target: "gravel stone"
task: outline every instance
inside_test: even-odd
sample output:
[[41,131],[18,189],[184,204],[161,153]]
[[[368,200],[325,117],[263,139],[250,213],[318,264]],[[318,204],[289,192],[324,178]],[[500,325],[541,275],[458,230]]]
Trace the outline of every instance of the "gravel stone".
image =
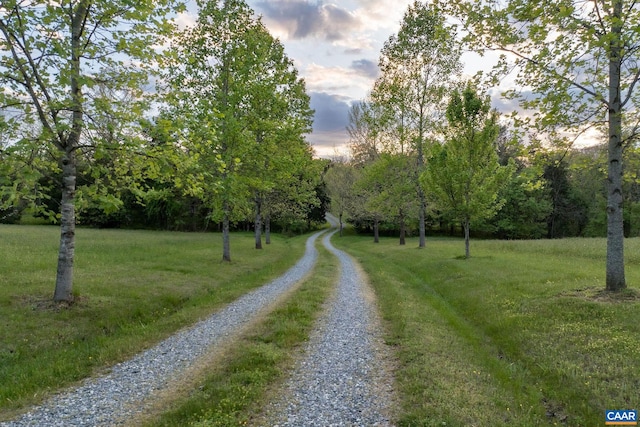
[[298,263],[284,274],[266,285],[245,295],[210,317],[185,330],[174,335],[152,348],[127,361],[112,367],[110,373],[104,376],[88,379],[80,386],[55,396],[40,406],[33,408],[27,413],[12,421],[0,423],[4,427],[45,426],[49,427],[120,426],[133,416],[144,411],[143,402],[156,393],[164,389],[181,375],[212,347],[237,333],[263,310],[268,307],[309,273],[316,262],[317,254],[314,243],[322,231],[313,235],[307,240],[305,253]]
[[346,253],[335,248],[329,240],[335,231],[323,238],[323,245],[338,258],[341,264],[341,273],[337,290],[324,316],[313,333],[303,356],[278,399],[266,408],[264,418],[256,422],[260,425],[284,427],[295,426],[389,426],[393,399],[393,392],[386,351],[382,343],[378,317],[370,292],[357,265]]

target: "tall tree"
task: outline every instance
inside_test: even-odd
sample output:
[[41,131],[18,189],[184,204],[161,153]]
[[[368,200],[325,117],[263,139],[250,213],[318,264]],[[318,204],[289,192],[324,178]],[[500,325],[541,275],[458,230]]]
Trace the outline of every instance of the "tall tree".
[[453,29],[446,24],[445,17],[430,5],[416,1],[406,11],[398,34],[390,37],[383,47],[379,62],[381,77],[376,81],[371,98],[385,110],[382,122],[385,127],[393,129],[397,132],[402,153],[405,145],[413,152],[416,163],[415,188],[420,202],[419,217],[419,247],[425,247],[426,197],[419,183],[419,174],[423,170],[425,161],[424,154],[426,142],[434,136],[433,132],[442,117],[443,101],[452,82],[461,70],[459,42],[457,43]]
[[[636,89],[640,76],[638,65],[638,50],[640,46],[640,4],[634,0],[573,0],[551,1],[523,0],[455,0],[437,2],[440,8],[460,19],[467,34],[466,39],[470,46],[481,52],[488,48],[505,52],[497,69],[502,75],[517,65],[516,82],[520,87],[530,89],[534,95],[527,98],[517,91],[510,93],[514,97],[520,97],[524,106],[536,110],[535,125],[547,131],[573,130],[578,132],[588,127],[598,128],[608,135],[606,290],[615,291],[626,288],[624,261],[623,190],[623,148],[626,142],[637,136],[640,122],[637,107],[640,97]],[[630,131],[623,137],[623,122]]]
[[[10,125],[17,128],[22,123],[38,123],[41,135],[36,142],[49,145],[57,154],[62,172],[61,235],[54,301],[72,301],[72,290],[75,243],[76,153],[83,141],[83,131],[92,124],[87,118],[87,111],[105,100],[98,97],[88,97],[85,92],[99,83],[115,87],[138,88],[146,82],[154,64],[154,46],[160,43],[159,38],[169,33],[172,27],[166,17],[178,3],[171,0],[129,2],[125,0],[64,0],[54,3],[43,1],[3,1],[0,19],[1,46],[0,55],[1,82],[0,107],[8,114]],[[111,108],[128,108],[117,104]]]
[[303,159],[311,160],[310,148],[302,136],[310,130],[312,112],[303,82],[284,51],[282,44],[270,35],[260,20],[254,17],[253,10],[243,0],[198,1],[199,11],[196,26],[186,29],[174,47],[175,53],[167,73],[171,109],[176,118],[186,120],[192,137],[185,139],[184,144],[198,154],[194,167],[201,169],[203,178],[197,186],[200,193],[206,195],[214,219],[222,222],[223,249],[222,260],[231,261],[230,230],[232,221],[245,220],[253,210],[256,230],[256,247],[261,247],[262,212],[265,206],[265,200],[277,185],[283,185],[295,170],[292,165],[303,163]]
[[244,169],[250,180],[249,185],[254,205],[255,241],[256,249],[262,249],[261,232],[263,217],[263,206],[270,193],[279,186],[287,185],[294,174],[311,160],[310,148],[303,135],[311,131],[312,111],[309,106],[310,100],[306,92],[304,81],[298,77],[297,71],[284,51],[283,45],[271,36],[261,22],[257,21],[250,31],[251,43],[250,49],[255,57],[255,64],[247,81],[248,105],[246,117],[247,127],[255,135],[255,144],[242,162],[249,166]]
[[490,110],[490,98],[479,96],[474,86],[468,84],[463,91],[454,91],[446,111],[448,125],[446,141],[443,145],[435,145],[426,169],[421,178],[425,190],[432,192],[443,206],[450,210],[454,217],[462,222],[465,239],[465,257],[470,258],[470,222],[492,217],[500,205],[497,199],[499,188],[511,177],[512,166],[500,166],[495,144],[499,131],[496,112]]

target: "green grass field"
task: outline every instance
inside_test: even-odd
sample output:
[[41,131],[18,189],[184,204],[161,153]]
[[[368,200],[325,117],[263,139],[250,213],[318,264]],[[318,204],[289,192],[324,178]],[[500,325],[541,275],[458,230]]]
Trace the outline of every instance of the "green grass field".
[[640,298],[636,290],[640,282],[640,239],[628,240],[626,244],[628,291],[614,297],[603,292],[604,280],[605,239],[576,239],[545,241],[472,241],[472,259],[459,259],[465,250],[461,240],[429,239],[425,249],[418,249],[417,241],[409,240],[406,246],[399,246],[396,239],[385,239],[375,245],[370,238],[350,236],[333,239],[336,245],[354,255],[361,262],[377,292],[381,309],[388,328],[387,342],[395,348],[398,358],[397,384],[401,405],[398,424],[402,426],[528,426],[547,425],[592,426],[604,425],[604,409],[640,409]]
[[[637,238],[626,242],[628,291],[614,297],[603,292],[605,241],[601,239],[574,239],[547,241],[472,241],[472,259],[462,260],[463,241],[455,239],[428,239],[427,248],[420,250],[413,239],[401,248],[393,238],[374,245],[369,237],[333,237],[334,244],[355,256],[367,273],[376,291],[386,327],[386,339],[397,355],[396,387],[399,394],[398,426],[603,426],[604,409],[640,409],[640,242]],[[76,303],[67,309],[52,304],[59,228],[42,226],[0,226],[0,419],[6,419],[50,393],[127,358],[185,326],[212,313],[226,303],[284,271],[302,255],[307,235],[288,239],[274,235],[274,243],[261,252],[253,249],[253,235],[240,233],[232,235],[232,264],[221,263],[220,235],[111,230],[78,230],[75,285]],[[323,250],[313,276],[277,308],[224,352],[224,362],[206,368],[198,383],[163,402],[164,414],[152,414],[143,421],[155,425],[241,425],[251,420],[285,373],[306,336],[337,273],[336,260]]]
[[307,235],[288,239],[278,235],[272,236],[273,243],[260,252],[253,249],[253,234],[232,234],[232,263],[221,263],[221,238],[219,234],[178,233],[138,231],[77,229],[74,290],[76,302],[71,308],[58,307],[51,303],[55,281],[59,228],[44,226],[16,226],[0,225],[0,419],[7,418],[25,406],[40,401],[48,394],[127,358],[159,341],[178,329],[205,317],[249,290],[266,283],[293,265],[302,254]]

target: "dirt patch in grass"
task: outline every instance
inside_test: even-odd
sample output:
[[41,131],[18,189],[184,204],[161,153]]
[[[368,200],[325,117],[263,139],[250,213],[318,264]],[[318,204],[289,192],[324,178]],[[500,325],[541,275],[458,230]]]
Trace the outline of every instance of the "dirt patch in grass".
[[588,287],[590,288],[579,289],[563,292],[558,295],[560,296],[580,298],[584,300],[607,303],[640,302],[640,291],[628,288],[617,292],[608,291],[599,287]]
[[567,423],[569,418],[564,409],[562,405],[556,402],[543,398],[542,403],[544,406],[546,411],[546,415],[550,422],[554,422],[554,426],[558,422],[565,424]]
[[87,306],[89,298],[85,296],[75,296],[72,302],[62,301],[58,302],[54,301],[51,295],[44,295],[24,295],[16,296],[15,299],[17,305],[22,307],[29,308],[34,311],[58,312],[76,307]]

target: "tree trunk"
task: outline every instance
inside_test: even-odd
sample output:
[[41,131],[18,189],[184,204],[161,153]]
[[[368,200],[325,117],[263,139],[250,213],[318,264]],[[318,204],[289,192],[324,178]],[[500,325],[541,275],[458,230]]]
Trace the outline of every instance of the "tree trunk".
[[61,163],[62,169],[61,230],[60,245],[59,249],[56,282],[54,293],[54,301],[64,301],[71,302],[73,298],[72,290],[73,284],[73,271],[75,252],[75,216],[76,168],[75,151],[79,145],[84,122],[82,87],[80,62],[81,54],[81,36],[88,12],[90,1],[84,0],[78,4],[71,22],[71,53],[70,64],[71,68],[70,93],[72,104],[72,123],[66,140],[61,137],[60,144],[64,151]]
[[419,188],[419,200],[420,204],[419,221],[419,248],[425,248],[426,244],[426,228],[425,224],[426,218],[426,197],[423,190]]
[[421,103],[420,107],[419,122],[419,135],[417,143],[417,157],[416,184],[418,188],[418,197],[420,205],[419,220],[419,248],[423,248],[426,246],[425,239],[426,229],[425,225],[426,215],[426,196],[420,184],[420,175],[424,170],[425,161],[424,158],[424,141],[425,119],[424,103]]
[[267,213],[265,216],[265,242],[267,245],[271,244],[271,240],[270,235],[271,237],[270,230],[270,215]]
[[255,233],[255,249],[262,249],[262,238],[261,234],[262,228],[261,207],[262,203],[258,196],[256,199],[256,204],[255,223],[254,227]]
[[230,249],[230,224],[228,203],[225,201],[223,209],[224,209],[223,226],[222,234],[223,242],[223,255],[222,260],[225,262],[231,262]]
[[406,230],[405,223],[404,214],[401,210],[400,213],[399,217],[400,229],[400,240],[399,244],[402,246],[406,244]]
[[613,14],[615,18],[612,22],[612,38],[610,43],[609,84],[609,129],[607,197],[607,249],[606,272],[606,289],[610,291],[618,291],[626,288],[624,261],[624,232],[623,209],[622,176],[623,172],[622,157],[622,117],[621,112],[622,108],[620,87],[621,81],[621,59],[622,51],[621,46],[622,18],[622,0],[614,0],[613,5]]
[[342,218],[343,214],[341,212],[339,215],[339,236],[342,237],[343,235],[343,225]]
[[379,221],[378,217],[375,217],[374,222],[374,243],[379,243]]
[[76,168],[74,152],[70,151],[64,155],[62,162],[63,176],[62,181],[63,183],[61,205],[61,231],[57,270],[56,282],[54,294],[54,301],[59,302],[65,301],[70,303],[73,299],[72,289],[73,281],[73,274],[75,247],[75,206],[74,206],[76,187]]
[[465,246],[465,258],[468,259],[470,258],[470,221],[467,217],[464,221],[463,226],[464,230]]

